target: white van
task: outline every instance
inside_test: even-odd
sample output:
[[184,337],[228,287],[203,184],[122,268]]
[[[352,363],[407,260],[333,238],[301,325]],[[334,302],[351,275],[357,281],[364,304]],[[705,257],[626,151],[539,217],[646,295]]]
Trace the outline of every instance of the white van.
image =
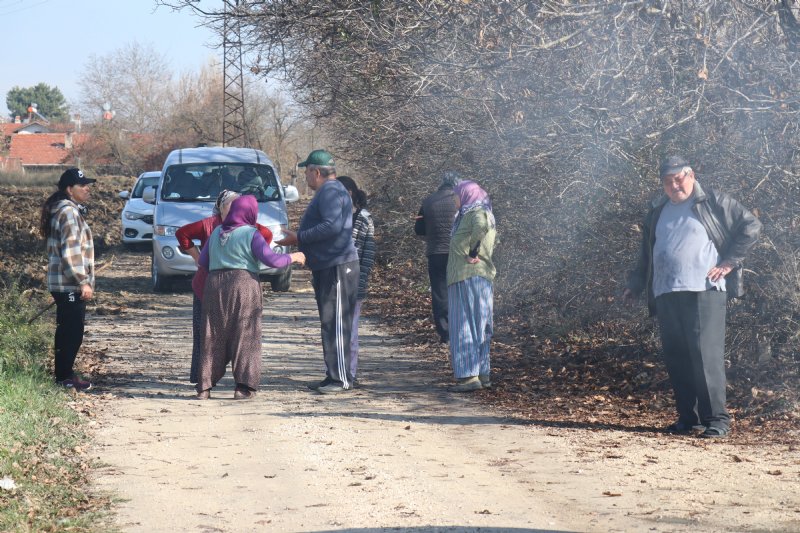
[[[142,199],[155,205],[153,216],[153,250],[151,271],[153,291],[160,292],[168,290],[176,279],[191,277],[197,268],[192,257],[179,251],[175,233],[181,226],[211,216],[214,203],[220,191],[226,189],[255,196],[259,204],[258,222],[272,230],[273,236],[272,249],[277,253],[289,253],[288,247],[275,246],[274,241],[280,239],[288,225],[286,203],[298,200],[300,195],[294,186],[283,186],[272,163],[264,152],[249,148],[203,147],[173,150],[166,158],[158,185],[146,189]],[[291,283],[291,266],[279,270],[262,266],[261,274],[269,280],[273,291],[288,291]]]

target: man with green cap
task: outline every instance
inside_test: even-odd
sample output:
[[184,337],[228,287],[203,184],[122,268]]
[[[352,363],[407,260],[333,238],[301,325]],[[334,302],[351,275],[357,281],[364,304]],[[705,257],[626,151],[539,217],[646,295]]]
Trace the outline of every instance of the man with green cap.
[[354,380],[350,364],[350,337],[359,279],[359,259],[352,237],[352,201],[345,187],[337,180],[335,162],[331,154],[324,150],[315,150],[297,166],[304,168],[306,181],[314,196],[304,212],[297,233],[287,230],[284,238],[275,242],[280,245],[296,245],[306,256],[306,265],[312,270],[312,283],[320,317],[323,349],[326,371],[326,379],[308,386],[322,394],[341,393],[352,389]]

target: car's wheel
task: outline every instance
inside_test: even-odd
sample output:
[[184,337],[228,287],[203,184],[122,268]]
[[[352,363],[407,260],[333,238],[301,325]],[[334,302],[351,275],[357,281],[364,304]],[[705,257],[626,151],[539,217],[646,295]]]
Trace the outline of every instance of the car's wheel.
[[284,273],[277,275],[271,277],[270,282],[271,287],[272,291],[277,292],[286,292],[290,290],[292,274],[292,269],[290,265]]
[[162,292],[166,292],[171,289],[171,284],[165,276],[159,274],[158,270],[156,266],[154,258],[151,257],[151,275],[153,292],[159,293]]

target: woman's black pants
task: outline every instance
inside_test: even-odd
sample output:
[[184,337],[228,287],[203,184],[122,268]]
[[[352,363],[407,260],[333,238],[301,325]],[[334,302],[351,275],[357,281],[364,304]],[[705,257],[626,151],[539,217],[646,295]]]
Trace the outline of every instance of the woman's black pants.
[[51,292],[56,304],[55,357],[55,379],[59,381],[69,378],[73,375],[73,365],[83,340],[86,309],[86,302],[80,299],[80,291],[70,292]]

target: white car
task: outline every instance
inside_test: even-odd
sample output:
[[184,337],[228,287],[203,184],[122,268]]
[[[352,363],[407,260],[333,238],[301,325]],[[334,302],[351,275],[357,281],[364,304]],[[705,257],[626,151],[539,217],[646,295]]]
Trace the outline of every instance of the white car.
[[161,175],[160,171],[143,172],[137,179],[132,191],[121,191],[118,197],[127,200],[121,215],[122,239],[123,243],[130,244],[151,242],[153,234],[153,216],[154,206],[143,201],[142,196],[145,188],[157,186]]

